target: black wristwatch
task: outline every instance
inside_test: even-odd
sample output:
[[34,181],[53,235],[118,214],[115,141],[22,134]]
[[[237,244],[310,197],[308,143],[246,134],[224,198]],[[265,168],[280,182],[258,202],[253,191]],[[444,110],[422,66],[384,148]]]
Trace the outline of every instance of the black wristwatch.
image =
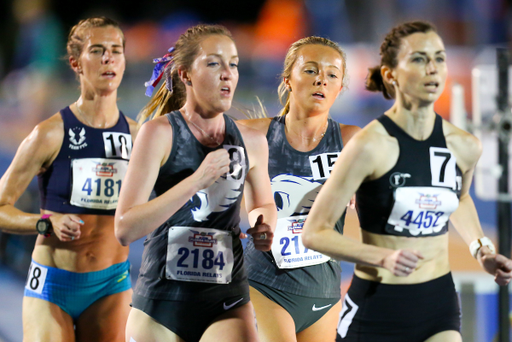
[[37,222],[36,227],[37,232],[45,237],[50,237],[53,230],[53,227],[51,222],[49,218],[52,215],[48,214],[44,214]]

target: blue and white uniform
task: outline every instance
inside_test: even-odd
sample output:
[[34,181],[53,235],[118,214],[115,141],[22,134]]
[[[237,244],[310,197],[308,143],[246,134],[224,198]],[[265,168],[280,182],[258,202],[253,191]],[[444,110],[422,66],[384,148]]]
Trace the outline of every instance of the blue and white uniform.
[[[123,178],[126,171],[132,148],[132,142],[129,125],[124,115],[120,112],[118,122],[112,128],[100,129],[86,126],[77,119],[70,109],[66,107],[60,111],[64,128],[64,137],[61,148],[56,158],[47,170],[38,176],[42,209],[60,213],[75,214],[114,215]],[[25,296],[39,298],[56,304],[76,320],[85,309],[100,298],[127,290],[131,288],[130,271],[130,263],[126,261],[96,272],[82,273],[71,272],[38,264],[32,260],[25,289]]]

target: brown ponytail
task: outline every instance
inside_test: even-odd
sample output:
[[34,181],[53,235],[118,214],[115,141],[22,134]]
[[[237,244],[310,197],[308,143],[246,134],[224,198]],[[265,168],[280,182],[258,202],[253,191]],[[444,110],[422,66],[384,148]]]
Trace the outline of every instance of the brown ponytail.
[[[164,71],[163,83],[157,92],[141,111],[137,118],[140,125],[149,118],[153,119],[175,110],[182,108],[186,100],[186,89],[178,74],[179,67],[189,70],[200,50],[200,44],[203,40],[212,35],[222,35],[233,39],[231,34],[228,29],[220,25],[207,25],[201,24],[190,28],[184,33],[179,38],[175,45],[173,53],[173,62],[168,65]],[[169,91],[165,79],[172,78],[172,91]]]
[[375,92],[382,92],[384,97],[387,99],[391,99],[395,98],[395,94],[394,87],[383,80],[381,72],[381,67],[386,66],[390,68],[394,68],[398,65],[398,61],[397,57],[403,38],[415,33],[420,33],[437,32],[434,25],[425,21],[416,21],[412,22],[407,22],[394,27],[386,36],[380,48],[381,64],[370,69],[366,81],[366,89]]

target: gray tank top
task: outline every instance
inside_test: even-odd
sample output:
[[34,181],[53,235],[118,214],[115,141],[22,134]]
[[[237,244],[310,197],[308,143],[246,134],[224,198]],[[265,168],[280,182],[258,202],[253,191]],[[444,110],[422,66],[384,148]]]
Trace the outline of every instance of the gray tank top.
[[[308,214],[319,190],[319,186],[323,185],[328,177],[336,159],[343,146],[339,124],[332,119],[328,119],[328,126],[325,134],[316,148],[308,152],[301,152],[294,149],[289,143],[285,134],[285,116],[278,116],[271,121],[267,134],[267,138],[269,146],[269,174],[271,181],[274,198],[278,211],[278,218],[299,216],[303,217]],[[289,269],[282,269],[278,268],[272,253],[255,250],[253,243],[249,242],[245,251],[245,260],[249,279],[279,290],[303,296],[325,298],[333,298],[340,297],[340,280],[341,268],[338,262],[330,261],[315,265]],[[284,253],[293,255],[295,249],[292,243],[282,240],[273,243],[283,243],[280,247]],[[335,228],[339,233],[343,232],[345,213],[338,221]]]
[[[160,169],[154,189],[158,197],[196,171],[208,153],[224,147],[229,153],[231,161],[229,174],[220,177],[212,186],[197,193],[162,225],[149,234],[145,241],[141,267],[134,293],[148,298],[166,300],[201,300],[219,296],[245,294],[248,290],[247,278],[243,263],[243,249],[239,237],[240,205],[242,198],[244,183],[249,167],[248,157],[241,134],[232,119],[225,115],[225,138],[221,145],[215,148],[210,148],[203,145],[194,137],[182,115],[178,110],[166,115],[173,130],[172,147],[168,160]],[[232,232],[234,261],[231,284],[214,284],[168,280],[165,276],[168,231],[171,226],[214,228]]]

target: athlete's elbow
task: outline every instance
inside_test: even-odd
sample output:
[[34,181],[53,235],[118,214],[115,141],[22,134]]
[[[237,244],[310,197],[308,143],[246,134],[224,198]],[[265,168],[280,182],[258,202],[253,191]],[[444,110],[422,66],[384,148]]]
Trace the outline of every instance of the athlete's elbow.
[[118,219],[116,216],[115,225],[115,236],[119,243],[123,246],[127,246],[132,242],[130,238],[128,233],[129,231],[126,227],[125,222],[123,222],[123,218],[121,217]]
[[302,235],[302,242],[305,248],[306,247],[308,249],[312,249],[314,250],[317,244],[316,243],[316,234],[310,229],[304,229]]
[[123,246],[128,246],[131,242],[125,234],[124,234],[118,230],[116,230],[115,235],[119,243]]

